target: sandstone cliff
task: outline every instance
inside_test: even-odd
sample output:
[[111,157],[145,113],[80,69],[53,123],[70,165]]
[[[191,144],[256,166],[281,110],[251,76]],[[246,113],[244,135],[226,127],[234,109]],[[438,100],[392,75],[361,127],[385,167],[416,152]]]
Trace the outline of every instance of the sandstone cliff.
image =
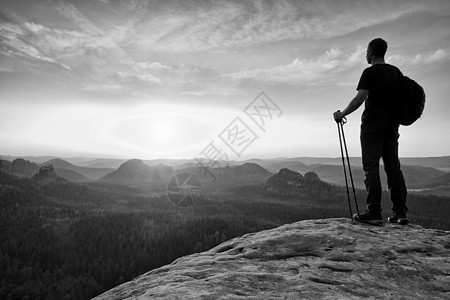
[[273,229],[245,235],[228,241],[208,251],[180,258],[171,264],[149,272],[117,287],[95,298],[99,299],[450,299],[450,232],[428,229],[415,225],[404,226],[387,224],[381,227],[352,223],[349,219],[304,220]]

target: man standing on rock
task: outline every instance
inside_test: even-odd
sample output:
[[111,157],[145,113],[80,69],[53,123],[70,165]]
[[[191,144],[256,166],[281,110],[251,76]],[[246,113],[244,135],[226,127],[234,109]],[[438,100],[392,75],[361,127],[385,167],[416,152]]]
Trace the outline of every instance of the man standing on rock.
[[343,111],[336,111],[333,115],[336,122],[341,122],[343,118],[356,110],[365,102],[365,107],[362,118],[360,139],[361,143],[363,168],[365,172],[365,183],[367,192],[366,211],[362,214],[353,216],[355,221],[379,225],[383,224],[381,213],[381,202],[382,190],[379,172],[379,162],[382,157],[387,176],[387,180],[391,198],[393,215],[387,219],[389,223],[408,224],[406,201],[407,192],[398,154],[399,125],[393,108],[393,104],[395,95],[394,90],[395,84],[402,75],[401,71],[396,67],[386,63],[384,58],[387,48],[386,41],[378,37],[368,44],[366,55],[367,62],[371,65],[363,71],[357,87],[357,94]]

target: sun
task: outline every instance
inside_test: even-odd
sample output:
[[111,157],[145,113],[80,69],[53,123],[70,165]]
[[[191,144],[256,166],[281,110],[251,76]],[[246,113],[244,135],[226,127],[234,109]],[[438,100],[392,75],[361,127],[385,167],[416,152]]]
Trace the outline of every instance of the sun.
[[179,135],[180,129],[186,124],[182,124],[180,119],[170,115],[164,114],[162,115],[156,115],[148,116],[143,122],[145,125],[145,134],[143,135],[147,137],[149,143],[154,144],[158,144],[164,148],[169,146],[175,141],[181,138]]
[[155,104],[117,108],[112,111],[103,111],[102,117],[92,124],[91,136],[95,139],[92,141],[106,148],[109,152],[113,151],[118,155],[129,157],[153,158],[158,157],[194,157],[210,142],[230,119],[228,111],[223,110],[218,113],[216,109],[190,106],[163,104],[159,105]]

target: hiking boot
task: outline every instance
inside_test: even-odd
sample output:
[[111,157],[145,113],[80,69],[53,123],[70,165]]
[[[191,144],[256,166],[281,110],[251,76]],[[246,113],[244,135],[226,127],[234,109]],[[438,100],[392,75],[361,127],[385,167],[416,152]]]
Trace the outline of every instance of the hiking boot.
[[405,225],[409,223],[409,220],[406,213],[405,212],[399,213],[395,213],[395,211],[391,217],[388,217],[388,222],[391,223],[397,223],[401,225]]
[[362,214],[355,214],[353,217],[354,220],[358,222],[371,224],[372,225],[382,225],[383,223],[381,213],[382,212],[374,213],[371,212],[367,210]]

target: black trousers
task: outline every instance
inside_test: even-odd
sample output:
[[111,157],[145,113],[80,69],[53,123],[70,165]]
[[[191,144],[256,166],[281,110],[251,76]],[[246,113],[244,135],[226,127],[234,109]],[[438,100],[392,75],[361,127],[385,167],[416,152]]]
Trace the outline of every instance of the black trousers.
[[367,201],[366,199],[367,209],[371,212],[377,212],[381,211],[381,204],[382,188],[380,179],[379,168],[380,157],[383,159],[384,167],[387,176],[388,186],[392,203],[392,211],[398,213],[407,212],[406,199],[407,195],[407,191],[403,174],[400,167],[400,163],[398,155],[398,143],[399,133],[392,133],[387,134],[367,133],[361,133],[360,140],[361,138],[362,158],[363,168],[365,172],[365,184],[367,192]]

